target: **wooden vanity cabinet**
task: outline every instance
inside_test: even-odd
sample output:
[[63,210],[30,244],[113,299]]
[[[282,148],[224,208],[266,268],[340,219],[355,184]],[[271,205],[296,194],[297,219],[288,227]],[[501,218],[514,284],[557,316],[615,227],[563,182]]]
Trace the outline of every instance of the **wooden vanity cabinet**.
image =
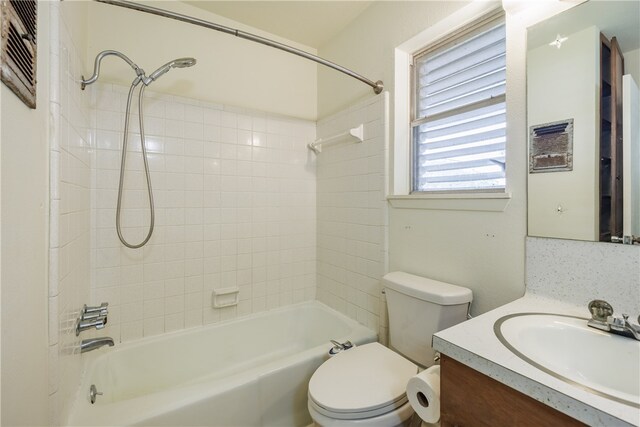
[[443,354],[441,358],[441,427],[472,427],[529,426],[533,427],[550,426],[584,426],[586,425],[534,399],[495,380]]

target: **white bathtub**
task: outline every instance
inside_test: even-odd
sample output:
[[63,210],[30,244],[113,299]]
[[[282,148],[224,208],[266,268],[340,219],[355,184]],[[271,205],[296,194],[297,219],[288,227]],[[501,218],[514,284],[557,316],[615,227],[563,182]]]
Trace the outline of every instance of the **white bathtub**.
[[[331,339],[344,341],[348,339],[357,344],[375,341],[377,337],[374,332],[318,302],[308,302],[215,325],[155,337],[96,351],[102,353],[89,362],[69,420],[69,425],[109,425],[114,426],[137,425],[172,426],[304,426],[311,422],[307,409],[307,386],[311,375],[327,357]],[[102,394],[92,406],[87,395],[92,383]]]

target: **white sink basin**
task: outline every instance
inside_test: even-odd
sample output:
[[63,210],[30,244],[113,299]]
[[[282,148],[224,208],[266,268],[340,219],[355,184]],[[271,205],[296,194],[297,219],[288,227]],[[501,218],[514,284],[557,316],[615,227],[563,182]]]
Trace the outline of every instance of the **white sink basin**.
[[494,324],[494,330],[500,341],[516,355],[532,365],[557,378],[591,392],[627,405],[640,408],[640,341],[618,336],[597,330],[587,326],[587,319],[553,314],[529,313],[520,313],[502,317]]

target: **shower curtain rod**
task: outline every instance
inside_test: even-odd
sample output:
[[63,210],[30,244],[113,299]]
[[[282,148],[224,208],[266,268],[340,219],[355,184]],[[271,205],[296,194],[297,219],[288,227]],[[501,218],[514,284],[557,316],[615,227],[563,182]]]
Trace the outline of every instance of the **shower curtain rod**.
[[300,56],[331,68],[357,79],[373,88],[375,94],[381,93],[384,87],[381,80],[374,82],[357,73],[337,64],[301,50],[285,44],[253,34],[189,16],[145,5],[135,2],[124,0],[94,0],[98,2],[122,7],[152,14],[204,27],[232,35],[248,40],[282,50],[289,53]]

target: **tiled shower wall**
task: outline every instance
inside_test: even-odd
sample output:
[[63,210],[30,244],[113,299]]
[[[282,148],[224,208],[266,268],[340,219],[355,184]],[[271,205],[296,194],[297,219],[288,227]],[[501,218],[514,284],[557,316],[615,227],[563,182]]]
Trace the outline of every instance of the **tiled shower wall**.
[[[117,341],[127,341],[184,328],[208,324],[315,298],[316,268],[316,195],[315,160],[305,145],[315,139],[315,123],[149,92],[145,94],[145,124],[149,163],[156,207],[154,235],[142,249],[127,249],[119,242],[115,229],[116,202],[127,87],[98,84],[93,94],[92,104],[96,137],[96,146],[92,172],[92,244],[91,299],[93,303],[109,301],[109,324],[99,335],[109,335]],[[131,120],[122,220],[124,237],[134,244],[144,238],[150,220],[140,148],[138,117],[136,113]],[[238,286],[239,305],[225,308],[212,308],[212,290]]]
[[58,425],[65,420],[79,383],[82,370],[78,339],[75,335],[74,326],[80,307],[89,301],[90,260],[90,215],[91,137],[89,114],[89,94],[80,90],[79,81],[84,69],[81,52],[76,43],[79,37],[70,17],[67,2],[61,3],[56,1],[50,3],[50,39],[51,43],[50,60],[50,151],[49,302],[49,367],[50,425]]
[[317,126],[318,137],[325,138],[340,134],[360,125],[364,124],[364,141],[360,143],[341,143],[326,148],[317,156],[317,179],[318,299],[379,333],[380,341],[386,344],[387,330],[386,307],[382,292],[381,279],[387,268],[387,247],[386,243],[387,227],[386,177],[387,152],[388,94],[386,93],[364,100],[347,109],[319,122]]

